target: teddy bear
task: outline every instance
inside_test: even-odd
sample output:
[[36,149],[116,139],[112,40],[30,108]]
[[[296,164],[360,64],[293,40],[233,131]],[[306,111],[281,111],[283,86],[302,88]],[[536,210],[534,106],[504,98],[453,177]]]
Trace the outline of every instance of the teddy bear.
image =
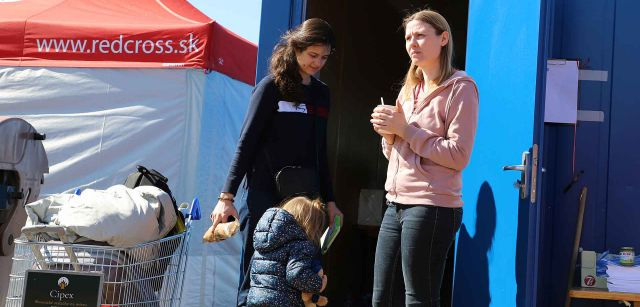
[[[302,292],[302,298],[305,307],[327,306],[328,302],[327,297],[319,295],[320,294]],[[326,288],[327,282],[327,277],[323,271],[321,267],[317,274],[322,277],[322,285],[320,291],[321,293]]]

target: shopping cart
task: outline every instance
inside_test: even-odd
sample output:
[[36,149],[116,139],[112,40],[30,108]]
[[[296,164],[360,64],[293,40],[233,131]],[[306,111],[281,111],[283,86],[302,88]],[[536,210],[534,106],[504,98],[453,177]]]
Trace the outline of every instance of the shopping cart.
[[[101,306],[179,306],[181,296],[192,220],[200,220],[200,211],[197,199],[186,210],[185,228],[184,232],[158,240],[126,248],[119,248],[101,245],[97,242],[78,244],[68,244],[62,227],[54,226],[27,227],[23,229],[23,236],[15,240],[15,248],[12,271],[10,275],[8,294],[6,301],[6,307],[22,307],[26,291],[25,287],[27,272],[34,271],[43,271],[56,272],[65,271],[102,273],[103,277]],[[46,233],[56,233],[61,241],[51,241]]]

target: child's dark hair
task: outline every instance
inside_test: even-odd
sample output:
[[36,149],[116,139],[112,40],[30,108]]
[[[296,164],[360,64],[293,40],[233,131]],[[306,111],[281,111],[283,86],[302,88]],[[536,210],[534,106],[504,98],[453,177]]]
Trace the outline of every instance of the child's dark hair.
[[290,213],[302,228],[303,228],[309,239],[319,246],[322,232],[326,226],[325,223],[326,218],[325,205],[318,199],[314,199],[312,200],[306,197],[300,196],[286,201],[281,207],[281,208]]

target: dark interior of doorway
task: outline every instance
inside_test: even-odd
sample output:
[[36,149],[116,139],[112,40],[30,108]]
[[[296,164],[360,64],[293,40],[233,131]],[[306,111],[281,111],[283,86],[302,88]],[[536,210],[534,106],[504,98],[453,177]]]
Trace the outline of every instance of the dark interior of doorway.
[[[325,293],[330,299],[330,306],[367,306],[371,304],[373,265],[378,226],[358,225],[359,200],[362,189],[384,190],[387,162],[380,151],[380,139],[371,128],[369,120],[372,109],[379,103],[381,96],[388,103],[394,102],[409,63],[405,49],[402,19],[409,13],[426,7],[440,12],[451,24],[454,47],[454,66],[464,70],[467,30],[468,0],[440,1],[410,0],[307,0],[307,18],[317,17],[327,20],[334,28],[337,38],[336,51],[319,77],[330,86],[332,94],[332,106],[329,125],[329,161],[334,180],[335,191],[339,206],[345,214],[345,224],[341,234],[324,261],[325,268],[329,277],[328,287]],[[450,253],[442,291],[442,306],[450,306],[453,263],[453,248]],[[384,205],[380,201],[380,216]]]

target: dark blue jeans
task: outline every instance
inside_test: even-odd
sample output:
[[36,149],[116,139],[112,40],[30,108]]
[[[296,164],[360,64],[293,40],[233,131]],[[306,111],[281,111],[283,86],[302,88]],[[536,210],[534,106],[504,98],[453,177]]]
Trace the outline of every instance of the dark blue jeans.
[[[383,218],[378,238],[375,257],[372,306],[396,307],[401,306],[425,306],[440,307],[440,291],[447,254],[450,247],[460,226],[462,217],[462,208],[450,208],[421,205],[406,205],[389,202]],[[404,295],[398,291],[404,283]]]

